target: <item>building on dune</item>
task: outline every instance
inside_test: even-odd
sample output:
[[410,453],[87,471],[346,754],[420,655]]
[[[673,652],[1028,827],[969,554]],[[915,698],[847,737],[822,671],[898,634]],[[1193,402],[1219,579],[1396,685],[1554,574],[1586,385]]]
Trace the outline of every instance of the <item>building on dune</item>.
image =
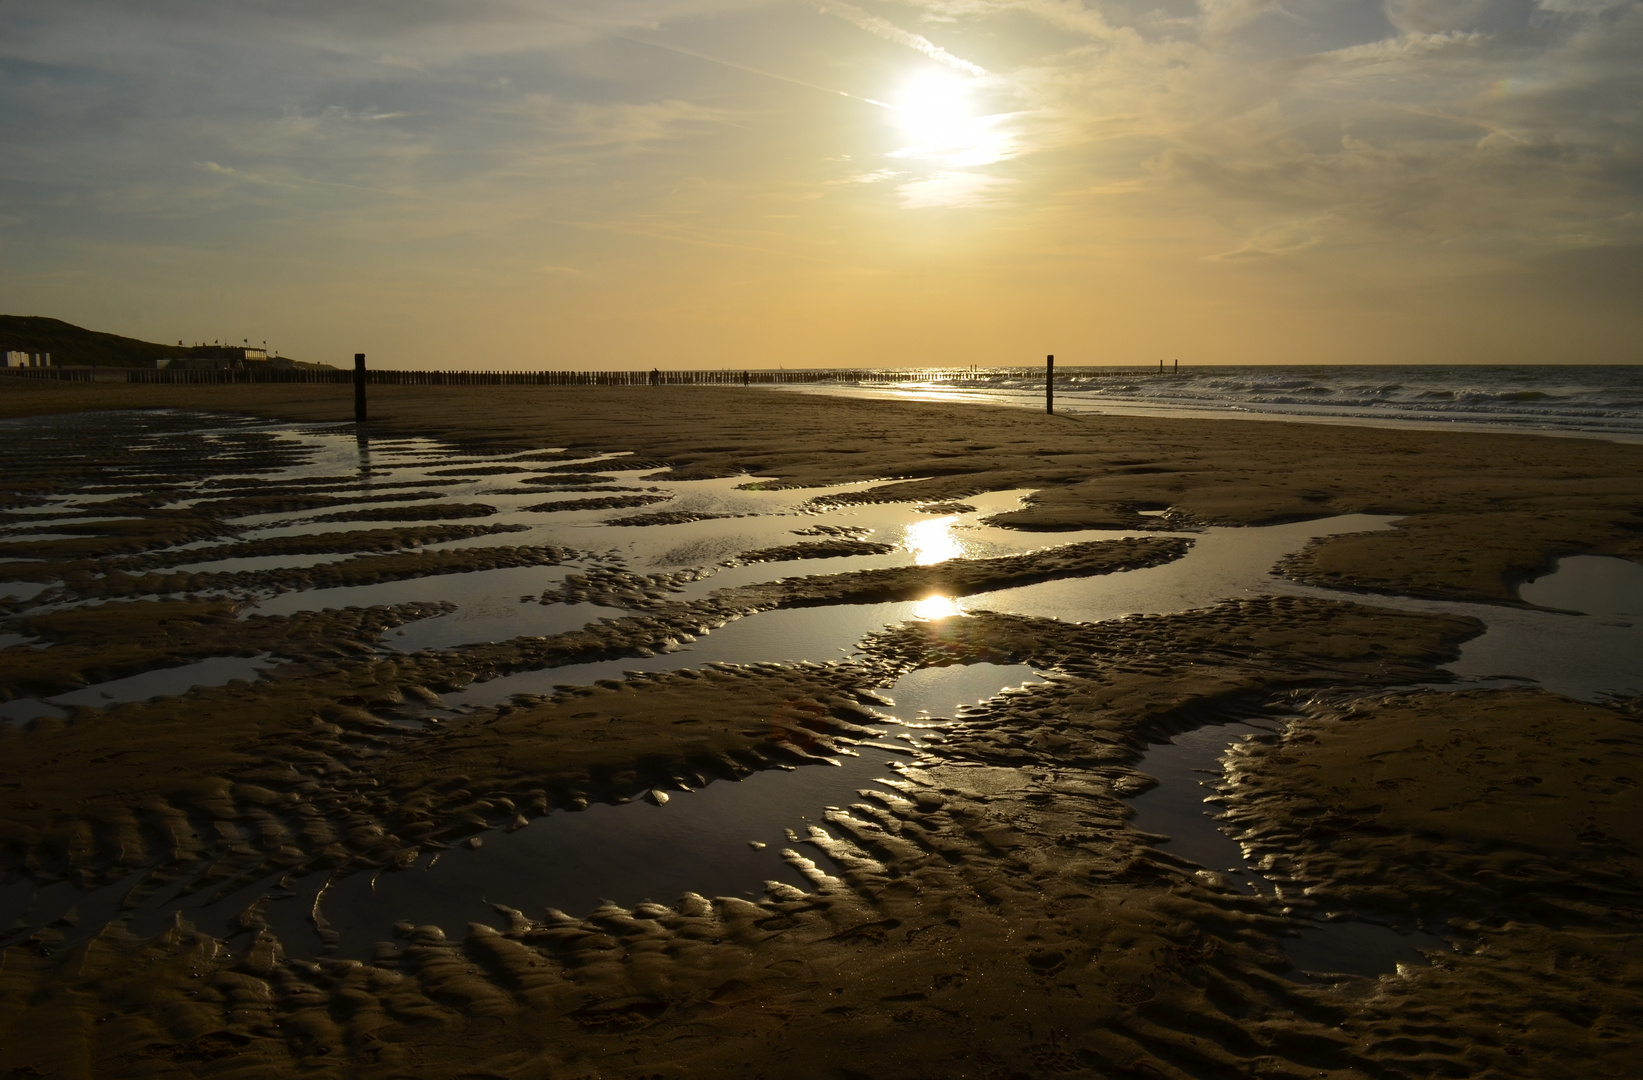
[[4,356],[6,368],[34,368],[51,366],[51,354],[47,352],[39,352],[16,350],[6,350]]
[[157,359],[155,365],[158,369],[185,371],[294,370],[297,366],[295,361],[279,356],[270,357],[264,348],[209,345],[187,348],[186,355]]

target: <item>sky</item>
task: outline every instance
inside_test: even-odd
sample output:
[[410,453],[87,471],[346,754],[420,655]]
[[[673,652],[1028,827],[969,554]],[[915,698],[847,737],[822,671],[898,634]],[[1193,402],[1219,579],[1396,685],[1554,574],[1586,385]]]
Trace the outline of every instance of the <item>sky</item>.
[[1642,363],[1643,343],[1643,0],[277,0],[0,0],[0,309],[157,341],[250,340],[302,360],[420,368],[872,367],[1135,363]]

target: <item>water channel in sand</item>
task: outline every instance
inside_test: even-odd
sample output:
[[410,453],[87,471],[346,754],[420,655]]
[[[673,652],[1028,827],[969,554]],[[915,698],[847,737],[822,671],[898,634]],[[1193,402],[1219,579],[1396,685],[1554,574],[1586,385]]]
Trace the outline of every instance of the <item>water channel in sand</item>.
[[[1172,855],[1228,877],[1268,896],[1276,896],[1277,888],[1246,861],[1241,845],[1218,827],[1214,802],[1217,782],[1222,776],[1221,763],[1233,745],[1245,739],[1271,738],[1281,731],[1282,717],[1205,725],[1151,748],[1138,763],[1139,770],[1159,781],[1159,785],[1130,799],[1135,815],[1131,822],[1141,831],[1164,837],[1159,845]],[[1424,963],[1420,950],[1444,947],[1442,938],[1416,927],[1393,927],[1353,920],[1325,923],[1294,919],[1290,935],[1281,943],[1288,958],[1300,973],[1376,976],[1396,963]]]
[[[958,508],[850,501],[863,483],[806,491],[748,489],[746,478],[668,482],[611,458],[463,454],[424,440],[363,442],[319,429],[261,428],[297,445],[284,465],[254,479],[359,494],[362,502],[329,504],[319,513],[262,514],[239,520],[241,541],[384,527],[394,522],[325,523],[315,518],[375,506],[366,496],[398,486],[429,490],[426,502],[491,506],[481,521],[515,530],[427,545],[426,550],[547,544],[568,552],[563,564],[454,573],[357,587],[240,593],[248,614],[278,615],[338,606],[444,601],[449,610],[391,631],[383,649],[406,652],[559,632],[626,610],[552,600],[568,575],[617,566],[642,574],[687,569],[702,575],[669,597],[684,600],[719,588],[799,575],[1018,553],[1044,547],[1045,537],[990,527],[983,519],[1017,505],[1025,492],[992,492]],[[320,951],[322,926],[343,955],[364,956],[403,919],[458,930],[469,921],[494,921],[493,902],[537,913],[547,906],[582,913],[600,902],[670,901],[686,890],[713,895],[759,895],[767,880],[808,883],[779,853],[831,806],[846,806],[878,779],[919,765],[919,746],[938,747],[942,716],[1039,677],[1028,669],[981,664],[915,671],[890,688],[883,735],[833,766],[770,771],[670,794],[665,806],[643,801],[547,815],[516,831],[485,833],[482,846],[425,854],[410,871],[329,879],[316,873],[283,890],[274,877],[206,907],[206,894],[182,898],[183,882],[156,893],[130,914],[133,930],[148,933],[180,912],[223,934],[248,902],[269,895],[266,918],[295,955]],[[1389,519],[1355,515],[1265,528],[1204,530],[1185,557],[1158,567],[979,594],[945,606],[948,618],[980,609],[1081,621],[1186,611],[1254,592],[1280,592],[1482,618],[1488,628],[1449,669],[1464,679],[1527,679],[1576,697],[1643,692],[1642,569],[1620,560],[1574,557],[1521,591],[1538,609],[1372,597],[1294,585],[1271,577],[1274,564],[1318,536],[1391,527]],[[927,604],[895,603],[769,611],[736,620],[669,654],[530,671],[474,684],[445,698],[453,714],[595,680],[711,664],[837,660],[875,630],[934,613]],[[1263,885],[1205,809],[1200,777],[1214,776],[1231,741],[1269,734],[1240,721],[1191,731],[1147,753],[1139,767],[1163,783],[1134,800],[1139,828],[1170,837],[1161,846],[1188,861]],[[15,722],[80,706],[165,695],[265,673],[279,659],[266,655],[212,659],[86,688],[42,702],[10,701],[0,712]],[[1359,923],[1298,927],[1287,948],[1301,970],[1370,973],[1438,940]],[[134,878],[87,895],[65,882],[34,889],[23,881],[0,888],[0,926],[42,926],[72,909],[80,935],[115,917]],[[794,562],[737,562],[738,555],[828,531],[888,544],[887,552]],[[247,570],[311,568],[336,557],[310,553],[239,561],[219,545],[179,544],[175,566]],[[596,478],[591,490],[654,500],[634,509],[552,509],[587,492],[556,482],[569,464]],[[80,513],[111,496],[102,491],[62,495],[41,512]],[[1054,536],[1056,545],[1139,533],[1091,531]],[[624,514],[679,514],[664,524],[619,525]],[[43,585],[31,590],[50,608],[68,603]],[[209,545],[215,557],[202,564],[194,553]],[[0,539],[26,538],[15,524]]]
[[[755,897],[769,879],[803,887],[806,879],[776,854],[792,843],[785,830],[808,828],[828,807],[847,805],[889,770],[916,765],[910,750],[885,759],[872,744],[839,767],[767,772],[670,798],[665,807],[642,802],[549,816],[515,833],[492,831],[481,848],[425,856],[413,872],[356,875],[269,916],[284,941],[313,940],[313,924],[298,917],[304,908],[318,907],[345,955],[361,956],[399,920],[453,927],[496,918],[491,902],[533,912],[546,906],[581,913],[601,902],[669,901],[684,891]],[[1067,618],[1082,607],[1095,618],[1194,609],[1274,583],[1267,568],[1314,536],[1386,526],[1383,519],[1352,518],[1248,530],[1211,530],[1185,559],[1160,567],[967,597],[964,607]],[[690,661],[826,660],[881,626],[914,616],[913,603],[769,612],[740,620],[699,640],[692,652],[559,669],[476,684],[465,696],[466,704],[501,701],[510,693],[618,676],[625,670],[673,670]],[[1577,622],[1572,633],[1563,621],[1586,616],[1488,606],[1421,602],[1422,609],[1476,615],[1489,625],[1485,650],[1468,649],[1451,667],[1459,676],[1540,680],[1567,694],[1592,699],[1612,684],[1575,682],[1562,651],[1543,647],[1548,634],[1562,634],[1620,689],[1643,685],[1632,625],[1619,619]],[[1146,754],[1138,767],[1162,783],[1134,799],[1137,828],[1168,836],[1166,851],[1212,870],[1230,872],[1260,889],[1264,882],[1206,809],[1204,777],[1215,777],[1232,741],[1273,730],[1235,722],[1190,731]],[[1282,946],[1299,973],[1372,975],[1421,960],[1418,950],[1442,947],[1442,940],[1426,930],[1347,920],[1322,924],[1298,920]],[[916,671],[890,689],[894,717],[950,716],[959,704],[982,700],[1019,683],[1026,670],[977,665]],[[1571,591],[1549,574],[1527,590],[1538,603],[1572,609]],[[940,722],[920,728],[885,725],[887,737],[939,743]],[[1623,581],[1632,563],[1602,559],[1609,574]],[[1591,592],[1592,565],[1577,562],[1579,586]],[[1613,584],[1596,592],[1632,610],[1632,601],[1615,601]],[[1381,599],[1338,594],[1333,598],[1380,604]],[[826,868],[825,854],[805,851]]]
[[63,717],[71,707],[97,707],[158,697],[179,696],[194,688],[222,686],[236,680],[253,681],[285,660],[265,652],[249,657],[214,657],[181,666],[153,670],[137,675],[96,684],[43,699],[20,699],[0,704],[0,720],[21,724],[40,717]]
[[811,883],[779,855],[810,827],[820,825],[824,811],[859,801],[859,792],[915,763],[921,748],[940,741],[941,719],[1003,691],[1043,681],[1029,666],[974,665],[915,670],[889,689],[879,738],[858,745],[856,756],[836,756],[837,765],[760,771],[737,782],[717,782],[692,791],[668,790],[665,805],[645,800],[619,805],[594,805],[579,813],[548,815],[515,832],[486,832],[479,850],[456,848],[423,858],[411,872],[345,878],[328,889],[321,906],[331,928],[355,951],[383,937],[395,919],[455,928],[496,918],[491,902],[537,913],[546,907],[584,914],[606,900],[629,906],[644,900],[672,901],[686,891],[757,898],[771,879],[804,888]]
[[[182,883],[152,896],[129,915],[134,932],[155,931],[180,912],[210,931],[231,933],[241,908],[264,894],[275,898],[264,910],[270,924],[294,955],[318,953],[329,939],[343,956],[364,957],[402,921],[459,929],[470,921],[495,921],[494,903],[537,913],[547,906],[582,913],[607,900],[627,907],[645,900],[670,900],[685,891],[754,897],[772,880],[803,888],[808,880],[779,854],[829,809],[856,801],[859,791],[918,763],[918,749],[939,746],[942,722],[965,706],[1041,679],[1028,668],[979,664],[912,671],[888,690],[883,735],[833,766],[769,771],[688,791],[670,791],[665,806],[646,801],[548,815],[517,831],[488,831],[477,849],[462,847],[426,854],[406,873],[355,874],[333,882],[319,873],[280,891],[274,877],[208,905],[204,896],[179,899]],[[1169,837],[1160,844],[1173,855],[1272,892],[1232,839],[1218,829],[1211,802],[1222,759],[1234,741],[1277,731],[1282,718],[1205,725],[1152,749],[1138,766],[1161,784],[1133,799],[1138,829]],[[1566,681],[1558,656],[1543,649],[1548,620],[1592,619],[1610,631],[1607,670],[1632,678],[1642,651],[1629,651],[1630,613],[1643,608],[1629,562],[1581,558],[1524,587],[1524,593],[1555,612],[1342,595],[1335,598],[1494,617],[1489,633],[1502,638],[1486,654],[1536,660],[1520,670]],[[740,620],[703,638],[699,647],[721,639],[715,657],[807,659],[912,613],[910,604],[777,611]],[[1418,928],[1347,921],[1319,925],[1298,920],[1285,949],[1298,971],[1376,974],[1442,943]],[[34,926],[71,908],[85,934],[113,916],[136,878],[87,896],[60,882],[28,897],[15,886],[0,893],[0,912]],[[646,662],[632,660],[552,670],[561,684],[611,676]],[[1286,543],[1240,541],[1236,548],[1269,554],[1298,546],[1307,530],[1288,525]],[[1459,673],[1499,677],[1503,672],[1464,656],[1452,666]],[[652,670],[678,669],[689,653],[650,658]],[[1601,692],[1592,684],[1564,689],[1590,699]],[[973,608],[989,607],[1001,593],[971,598]],[[1169,567],[1112,575],[1111,581],[1152,573]],[[1595,609],[1594,615],[1566,614],[1581,605]],[[785,634],[772,632],[777,617],[788,624]],[[826,855],[806,849],[825,869]],[[1028,606],[1013,597],[1010,610]],[[1163,595],[1184,600],[1176,588]],[[1284,592],[1296,587],[1267,582]]]
[[[991,611],[1090,622],[1136,614],[1168,614],[1208,607],[1224,599],[1257,592],[1270,577],[1270,567],[1317,537],[1391,527],[1387,518],[1368,515],[1347,515],[1327,519],[1255,528],[1210,528],[1194,535],[1193,547],[1182,558],[1159,566],[1087,578],[1067,579],[962,597],[939,612]],[[678,651],[649,658],[616,660],[524,672],[476,684],[445,698],[447,704],[459,708],[500,704],[515,694],[545,694],[558,685],[588,685],[601,678],[620,678],[626,671],[657,672],[712,663],[825,662],[850,653],[867,634],[928,614],[927,601],[813,607],[762,612],[732,622]],[[780,576],[810,572],[811,566],[787,564]]]
[[[1485,633],[1463,644],[1460,658],[1445,666],[1465,681],[1434,686],[1453,690],[1502,681],[1537,683],[1554,692],[1584,701],[1643,694],[1643,566],[1617,558],[1578,556],[1561,559],[1554,571],[1522,585],[1520,598],[1542,610],[1350,594],[1274,581],[1276,591],[1424,612],[1473,616],[1486,622]],[[1160,845],[1173,855],[1245,882],[1251,889],[1272,895],[1275,887],[1245,861],[1241,846],[1218,827],[1217,794],[1228,752],[1241,740],[1273,737],[1282,730],[1282,717],[1207,725],[1179,735],[1147,752],[1136,767],[1161,783],[1131,800],[1137,829],[1166,838]],[[1301,973],[1371,975],[1386,971],[1394,963],[1419,961],[1419,950],[1442,947],[1441,939],[1421,928],[1349,921],[1320,924],[1296,919],[1292,936],[1283,943],[1288,957]]]

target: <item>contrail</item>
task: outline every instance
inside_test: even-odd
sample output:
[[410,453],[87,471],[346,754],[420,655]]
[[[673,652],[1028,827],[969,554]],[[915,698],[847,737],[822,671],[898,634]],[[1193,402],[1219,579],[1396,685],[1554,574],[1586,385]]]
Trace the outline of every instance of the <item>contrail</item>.
[[902,29],[889,21],[840,0],[814,0],[819,11],[839,17],[880,38],[909,47],[944,65],[977,77],[983,77],[989,74],[985,69],[950,53],[921,36]]
[[662,49],[759,76],[869,104],[878,107],[892,110],[897,107],[884,102],[742,64],[681,46],[633,36],[609,29],[600,28],[598,32],[633,43]]

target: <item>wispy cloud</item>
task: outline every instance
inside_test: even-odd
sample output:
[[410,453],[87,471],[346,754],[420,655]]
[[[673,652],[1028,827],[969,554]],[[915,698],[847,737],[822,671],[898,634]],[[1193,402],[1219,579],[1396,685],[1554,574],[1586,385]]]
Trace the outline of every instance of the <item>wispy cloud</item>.
[[1264,228],[1257,234],[1249,237],[1235,249],[1204,256],[1202,261],[1210,263],[1233,263],[1280,258],[1309,250],[1325,242],[1322,229],[1328,219],[1312,219],[1277,223]]
[[949,208],[958,209],[1000,206],[1004,201],[1005,193],[1012,183],[1006,179],[973,172],[953,171],[939,173],[900,185],[896,189],[904,207],[911,209]]

